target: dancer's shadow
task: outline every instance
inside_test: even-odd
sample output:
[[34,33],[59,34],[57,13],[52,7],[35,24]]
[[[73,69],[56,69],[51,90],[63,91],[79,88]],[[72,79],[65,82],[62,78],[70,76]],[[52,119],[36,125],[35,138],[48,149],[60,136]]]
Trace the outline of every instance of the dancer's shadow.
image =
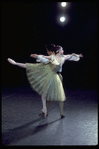
[[[19,140],[23,138],[25,138],[29,136],[33,135],[39,132],[44,130],[44,128],[45,130],[47,126],[54,123],[54,122],[58,122],[56,121],[60,120],[60,118],[49,123],[48,122],[44,124],[36,126],[33,126],[34,123],[35,125],[35,123],[40,121],[45,119],[41,117],[37,119],[32,121],[33,122],[30,122],[20,126],[13,129],[9,129],[7,132],[2,133],[2,144],[6,146],[10,144],[10,143],[14,141],[14,142]],[[31,126],[32,124],[32,128]]]

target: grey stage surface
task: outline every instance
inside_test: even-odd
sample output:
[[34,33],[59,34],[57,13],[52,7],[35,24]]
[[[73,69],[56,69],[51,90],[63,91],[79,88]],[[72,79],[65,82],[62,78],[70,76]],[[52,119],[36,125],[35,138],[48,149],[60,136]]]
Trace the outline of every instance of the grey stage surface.
[[83,90],[66,90],[66,95],[67,99],[64,104],[64,113],[66,117],[64,119],[60,119],[60,115],[59,106],[58,102],[51,102],[49,116],[45,118],[45,119],[38,116],[41,111],[42,107],[40,96],[36,93],[29,87],[25,88],[21,87],[22,88],[13,88],[3,89],[2,92],[2,144],[5,145],[9,146],[16,145],[16,146],[23,145],[21,146],[30,145],[84,145],[97,145],[98,143],[98,111],[98,105],[97,107],[98,102],[97,97],[98,99],[98,95],[97,91]]

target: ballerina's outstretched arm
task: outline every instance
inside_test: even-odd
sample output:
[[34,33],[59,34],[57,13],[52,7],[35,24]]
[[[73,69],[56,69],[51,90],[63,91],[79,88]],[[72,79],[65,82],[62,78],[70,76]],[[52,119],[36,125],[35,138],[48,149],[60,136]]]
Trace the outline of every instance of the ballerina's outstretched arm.
[[48,59],[51,60],[52,56],[44,56],[43,54],[43,57]]
[[[51,57],[53,56],[47,56],[41,55],[43,58],[47,58],[47,59],[51,60]],[[35,54],[31,54],[30,57],[37,58],[39,55]]]
[[32,54],[29,56],[36,59],[36,62],[40,62],[46,64],[50,62],[51,56],[47,56],[34,54]]
[[8,59],[7,58],[8,62],[14,65],[24,68],[26,68],[26,64],[22,63],[15,62],[15,61],[9,58]]

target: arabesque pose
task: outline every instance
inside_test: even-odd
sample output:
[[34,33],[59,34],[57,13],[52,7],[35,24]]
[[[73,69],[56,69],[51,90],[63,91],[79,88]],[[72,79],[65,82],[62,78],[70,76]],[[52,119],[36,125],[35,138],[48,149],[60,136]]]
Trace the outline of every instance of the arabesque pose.
[[26,64],[20,63],[18,63],[13,60],[9,58],[8,59],[8,60],[11,64],[16,65],[23,68],[26,68],[26,72],[28,80],[31,86],[37,93],[41,95],[43,107],[42,112],[40,115],[44,115],[45,118],[48,115],[49,107],[51,101],[57,101],[59,102],[60,110],[60,114],[61,118],[64,118],[65,116],[63,112],[63,103],[66,99],[65,93],[63,88],[62,79],[62,75],[60,74],[62,70],[62,66],[66,60],[75,61],[79,61],[81,56],[82,57],[84,56],[81,54],[76,54],[74,53],[66,55],[63,55],[63,48],[60,46],[55,46],[54,44],[50,44],[46,46],[46,49],[49,56],[39,55],[35,54],[31,54],[30,57],[36,58],[38,63],[34,64],[30,63],[24,63]]

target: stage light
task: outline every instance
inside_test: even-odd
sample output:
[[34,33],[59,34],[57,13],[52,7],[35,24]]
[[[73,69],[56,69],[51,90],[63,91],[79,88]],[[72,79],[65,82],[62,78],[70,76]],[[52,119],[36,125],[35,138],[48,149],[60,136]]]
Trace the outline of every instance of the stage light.
[[60,21],[63,22],[65,21],[65,17],[63,15],[61,18],[60,16]]
[[61,5],[63,7],[64,7],[68,4],[66,2],[62,2]]

